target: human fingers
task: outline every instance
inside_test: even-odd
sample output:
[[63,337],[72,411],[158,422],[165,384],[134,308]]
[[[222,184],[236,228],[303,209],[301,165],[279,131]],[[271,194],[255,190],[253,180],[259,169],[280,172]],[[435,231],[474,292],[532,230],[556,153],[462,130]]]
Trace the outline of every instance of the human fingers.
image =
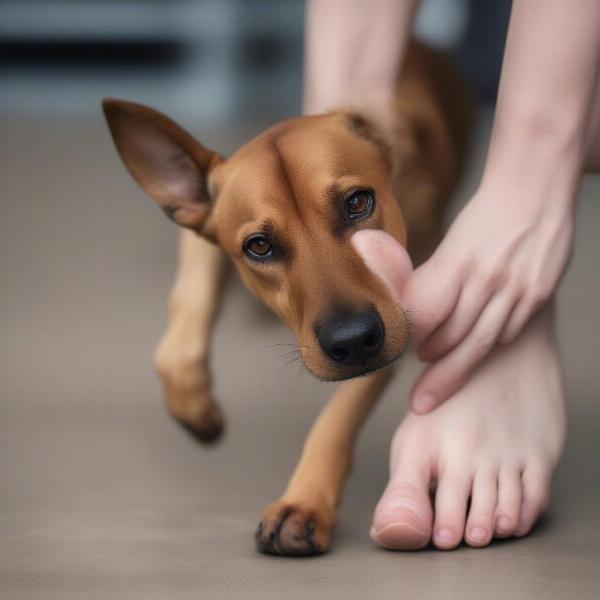
[[451,352],[425,369],[414,386],[411,395],[411,407],[417,414],[424,414],[431,411],[454,394],[466,381],[471,372],[485,357],[493,348],[497,341],[499,335],[514,307],[516,299],[512,290],[507,288],[494,296],[486,306],[474,327],[465,339]]
[[457,303],[448,317],[421,345],[418,350],[419,358],[424,361],[431,362],[438,360],[458,345],[469,333],[477,321],[493,293],[493,289],[475,284],[467,284],[462,289]]

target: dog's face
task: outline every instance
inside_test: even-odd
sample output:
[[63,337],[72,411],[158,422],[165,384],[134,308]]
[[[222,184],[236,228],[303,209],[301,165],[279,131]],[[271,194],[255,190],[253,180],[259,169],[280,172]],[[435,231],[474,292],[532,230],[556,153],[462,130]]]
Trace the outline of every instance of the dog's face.
[[371,273],[349,242],[352,234],[361,229],[381,229],[404,245],[406,236],[403,220],[391,186],[391,165],[386,147],[370,124],[356,114],[336,113],[281,122],[238,149],[227,161],[202,146],[176,124],[150,108],[115,100],[106,100],[103,106],[118,150],[134,178],[154,198],[170,218],[221,245],[235,263],[246,286],[292,328],[298,338],[300,353],[308,369],[321,380],[338,380],[363,375],[395,361],[406,347],[407,327],[403,311],[393,302],[381,281]]

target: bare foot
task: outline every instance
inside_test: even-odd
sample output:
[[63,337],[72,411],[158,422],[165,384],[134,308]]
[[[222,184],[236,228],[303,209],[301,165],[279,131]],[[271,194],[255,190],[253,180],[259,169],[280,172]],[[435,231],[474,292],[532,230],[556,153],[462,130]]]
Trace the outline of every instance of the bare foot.
[[[440,549],[453,549],[464,540],[473,547],[486,546],[495,537],[525,536],[548,505],[550,481],[563,447],[566,424],[561,366],[554,337],[552,308],[548,308],[532,320],[520,336],[509,345],[498,347],[475,372],[466,386],[433,413],[421,416],[409,413],[396,432],[391,449],[390,481],[375,511],[371,537],[382,546],[394,549],[417,549],[431,542]],[[434,489],[435,494],[434,507],[429,496]]]

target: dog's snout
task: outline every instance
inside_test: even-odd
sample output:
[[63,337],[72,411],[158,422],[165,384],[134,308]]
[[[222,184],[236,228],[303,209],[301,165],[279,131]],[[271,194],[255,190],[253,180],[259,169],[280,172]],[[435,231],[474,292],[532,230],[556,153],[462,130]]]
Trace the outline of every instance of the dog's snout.
[[336,362],[345,365],[357,365],[375,356],[380,350],[383,345],[385,334],[383,323],[379,315],[375,312],[370,310],[341,317],[335,317],[321,325],[317,331],[317,338],[324,352]]

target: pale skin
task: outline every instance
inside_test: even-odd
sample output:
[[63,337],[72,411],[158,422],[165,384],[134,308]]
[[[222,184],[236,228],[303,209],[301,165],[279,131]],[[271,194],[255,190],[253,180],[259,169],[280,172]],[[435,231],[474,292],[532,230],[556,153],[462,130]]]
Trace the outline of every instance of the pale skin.
[[[463,539],[472,546],[486,546],[492,538],[527,534],[548,502],[550,477],[562,448],[564,421],[561,369],[555,347],[550,308],[528,323],[552,296],[572,252],[573,210],[582,171],[600,172],[600,5],[592,0],[577,2],[542,2],[523,0],[513,3],[497,109],[487,161],[477,192],[456,220],[434,255],[411,275],[407,272],[405,251],[376,232],[359,232],[353,242],[365,260],[386,282],[399,303],[411,311],[421,358],[429,362],[412,389],[412,411],[399,427],[392,445],[390,482],[375,512],[372,538],[390,548],[417,548],[431,541],[441,549],[452,549]],[[392,74],[397,70],[418,2],[381,2],[375,11],[369,2],[328,0],[309,3],[305,110],[316,113],[337,104],[353,103],[379,113],[383,124],[392,120],[385,108],[393,94]],[[371,65],[352,69],[357,44]],[[316,59],[325,44],[316,38],[326,38],[330,55]],[[451,436],[459,424],[467,441]],[[429,499],[429,488],[437,489],[433,508]],[[503,418],[490,419],[488,413],[500,410]],[[540,437],[539,422],[548,427]],[[429,413],[449,398],[445,406]]]

